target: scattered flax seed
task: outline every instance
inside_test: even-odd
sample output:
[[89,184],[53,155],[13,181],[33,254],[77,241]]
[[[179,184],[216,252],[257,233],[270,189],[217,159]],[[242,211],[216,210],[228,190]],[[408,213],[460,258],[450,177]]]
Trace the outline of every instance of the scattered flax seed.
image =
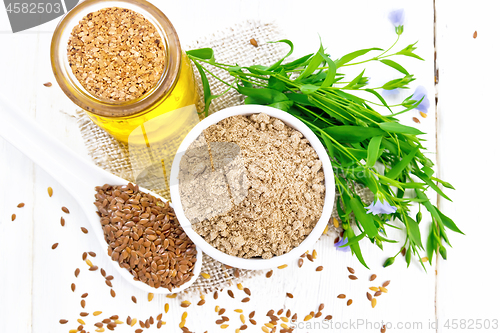
[[130,324],[131,328],[132,327],[137,323],[137,319],[135,318],[133,318]]
[[370,301],[371,301],[373,297],[372,296],[368,291],[366,294],[367,295],[367,299]]
[[26,205],[24,203],[20,203],[16,206],[19,208],[22,208]]
[[173,293],[175,294],[170,294],[165,297],[169,298],[173,299],[177,297],[177,293]]
[[86,323],[81,319],[77,319],[77,322],[81,324],[81,325],[85,325]]
[[85,227],[81,227],[81,231],[85,234],[89,233],[88,232],[88,231]]
[[218,291],[215,291],[213,295],[214,300],[218,299]]
[[58,244],[59,243],[54,243],[51,248],[53,249],[53,250],[57,248]]
[[377,275],[376,274],[372,274],[369,279],[369,281],[372,281],[376,279]]
[[85,293],[81,295],[81,298],[86,298],[88,295],[88,293]]
[[191,302],[190,302],[186,300],[181,302],[181,307],[187,308],[188,307],[191,305]]
[[354,275],[349,275],[349,277],[348,275],[349,279],[353,280],[357,280],[358,278]]
[[292,317],[292,322],[293,322],[297,321],[297,317],[298,319],[297,314],[296,312]]
[[258,324],[257,323],[254,319],[249,319],[250,322],[254,325]]
[[346,295],[344,294],[340,294],[336,297],[340,299],[345,299],[346,297]]
[[313,256],[311,254],[307,254],[306,256],[309,261],[313,262],[314,260]]
[[81,303],[81,307],[84,308],[85,308],[86,303],[84,299],[82,299],[80,303]]
[[110,291],[110,295],[114,298],[116,296],[116,292],[112,289]]
[[286,313],[286,317],[289,318],[290,318],[291,314],[291,310],[289,308]]
[[250,301],[250,298],[248,297],[246,297],[242,299],[241,302],[245,303]]
[[350,298],[347,302],[347,306],[350,306],[353,302],[352,298],[351,300]]
[[329,315],[325,316],[324,320],[330,320],[334,317],[332,315]]
[[250,289],[245,287],[243,290],[248,296],[251,296],[251,292]]
[[233,274],[234,274],[235,277],[238,278],[240,277],[240,273],[239,269],[235,269]]
[[64,213],[69,214],[70,213],[68,208],[67,208],[63,206],[61,209]]
[[476,30],[473,34],[473,38],[476,39],[477,37],[477,32]]
[[210,279],[210,274],[206,273],[202,273],[200,274],[203,278],[207,279]]
[[328,230],[328,225],[326,225],[325,230],[324,228],[323,234],[327,234]]
[[241,309],[235,309],[234,311],[238,313],[243,313],[243,310]]
[[221,329],[225,329],[230,326],[228,324],[224,324],[220,326]]
[[347,267],[348,271],[352,274],[355,274],[355,270],[353,268],[349,267]]
[[53,193],[53,189],[50,187],[48,187],[47,190],[49,197],[52,197]]
[[379,291],[379,288],[377,287],[369,287],[370,290],[375,291],[373,292]]
[[277,267],[279,268],[277,269],[283,269],[287,267],[289,265],[285,264]]
[[313,259],[317,259],[317,251],[314,249],[312,253]]
[[427,118],[427,114],[421,111],[420,110],[420,114],[423,118]]
[[113,286],[111,281],[109,280],[105,280],[106,285],[111,288],[113,287],[111,286]]
[[377,303],[377,302],[376,298],[372,298],[371,302],[372,308],[376,308],[375,307]]
[[103,327],[96,329],[96,332],[100,333],[105,332],[105,328]]
[[281,316],[284,311],[283,309],[280,309],[277,313],[278,316]]
[[65,224],[65,219],[62,217],[61,216],[60,222],[61,226],[63,226],[64,228]]
[[298,266],[299,268],[302,267],[303,263],[303,259],[301,257],[298,261]]
[[313,318],[313,316],[309,315],[305,316],[305,317],[303,321],[307,321]]
[[[420,120],[418,118],[414,117],[411,119],[416,123],[420,123]],[[403,255],[404,257],[404,254]]]
[[60,322],[60,324],[64,324],[68,323],[68,320],[64,319],[62,319],[58,322]]
[[390,280],[387,281],[382,284],[383,287],[387,287],[390,283]]
[[243,285],[240,283],[238,283],[237,286],[238,290],[243,290]]
[[96,253],[91,251],[89,251],[88,254],[92,257],[96,257]]
[[12,214],[11,219],[13,221],[15,221],[16,217],[16,214]]
[[286,296],[289,298],[293,298],[293,294],[289,293],[286,293]]
[[240,314],[240,321],[243,323],[241,324],[245,324],[245,316],[242,314]]
[[324,303],[321,303],[318,308],[318,311],[322,311],[324,308]]
[[76,286],[73,282],[71,285],[71,290],[74,292],[76,288]]
[[168,313],[169,309],[169,304],[167,303],[165,303],[164,308],[164,312],[167,313]]
[[380,291],[386,293],[388,292],[388,289],[384,287],[380,287]]
[[381,329],[381,333],[386,333],[386,325],[383,325]]
[[407,248],[403,247],[402,246],[401,251],[402,256],[405,256],[406,254],[406,249]]
[[205,304],[205,300],[201,300],[196,304],[199,306],[201,306]]
[[218,313],[220,309],[220,308],[217,304],[215,307],[215,312]]
[[87,258],[87,252],[83,252],[82,256],[82,260],[84,260],[84,262]]
[[226,310],[224,309],[226,308],[223,308],[218,311],[218,315],[220,315],[220,316],[224,314]]
[[51,87],[52,85],[52,83],[51,82],[47,82],[43,84],[45,87]]
[[272,276],[273,272],[273,270],[271,270],[266,273],[266,278],[270,278]]
[[255,311],[253,311],[249,314],[249,318],[253,318],[255,315]]
[[91,263],[90,259],[86,259],[85,261],[88,266],[93,267],[94,266],[92,262]]
[[103,313],[101,312],[103,311],[95,311],[94,313],[93,311],[93,316],[97,316]]
[[80,272],[80,269],[78,268],[76,269],[74,275],[75,273],[75,277],[78,277]]
[[227,292],[230,297],[233,298],[234,298],[234,294],[232,290],[228,290]]
[[[250,44],[254,46],[254,47],[258,47],[258,43],[257,42],[253,37],[251,40],[250,38]],[[477,36],[477,33],[476,34]]]
[[323,270],[323,266],[318,266],[316,269],[316,271],[322,271]]
[[154,296],[154,294],[152,293],[148,293],[148,301],[151,302],[153,300]]
[[376,297],[380,296],[382,293],[382,291],[378,291],[373,295]]
[[340,224],[339,226],[339,221],[335,218],[333,218],[333,223],[335,227],[335,228],[339,228]]

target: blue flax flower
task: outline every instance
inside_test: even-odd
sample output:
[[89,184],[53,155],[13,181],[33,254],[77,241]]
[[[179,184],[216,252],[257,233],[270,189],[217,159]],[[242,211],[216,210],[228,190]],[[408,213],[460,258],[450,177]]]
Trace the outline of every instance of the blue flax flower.
[[383,194],[379,192],[375,195],[374,201],[367,207],[364,208],[369,210],[367,211],[368,215],[370,213],[374,215],[379,214],[391,214],[397,211],[397,209],[395,206],[391,206],[385,198]]
[[347,237],[344,237],[340,239],[339,242],[335,243],[334,242],[334,246],[338,249],[337,250],[341,251],[346,252],[350,251],[350,247],[348,246],[344,247],[340,247],[346,244],[347,244],[348,240]]
[[395,30],[398,35],[401,35],[403,32],[403,27],[404,23],[405,15],[404,9],[399,9],[393,11],[389,13],[389,19],[394,26],[395,26]]
[[418,86],[415,91],[413,95],[412,100],[419,101],[423,98],[422,102],[416,107],[416,109],[424,113],[428,113],[428,110],[430,106],[430,101],[428,97],[427,98],[427,93],[426,89],[422,86]]

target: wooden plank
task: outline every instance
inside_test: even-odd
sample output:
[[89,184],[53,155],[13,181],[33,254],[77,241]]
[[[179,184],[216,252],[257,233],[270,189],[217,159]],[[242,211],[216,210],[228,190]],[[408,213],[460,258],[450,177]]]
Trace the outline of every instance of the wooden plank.
[[[496,66],[498,49],[496,41],[500,29],[490,2],[480,1],[471,5],[462,1],[456,2],[436,1],[437,33],[436,37],[439,73],[438,131],[439,175],[456,187],[456,191],[448,191],[454,203],[441,199],[439,206],[443,213],[451,217],[467,236],[449,232],[450,240],[453,246],[448,252],[448,261],[440,260],[439,265],[437,304],[441,332],[453,331],[452,327],[444,327],[447,322],[452,326],[455,319],[460,331],[473,328],[481,332],[478,320],[499,320],[498,309],[494,302],[500,297],[500,291],[495,287],[499,271],[495,257],[497,237],[500,232],[499,220],[494,211],[497,202],[494,189],[499,185],[495,173],[495,166],[498,160],[495,134],[498,130],[500,115],[496,106],[490,102],[498,95],[494,82],[500,73],[500,69]],[[471,292],[458,292],[457,286],[472,285]],[[477,38],[472,37],[477,30]]]

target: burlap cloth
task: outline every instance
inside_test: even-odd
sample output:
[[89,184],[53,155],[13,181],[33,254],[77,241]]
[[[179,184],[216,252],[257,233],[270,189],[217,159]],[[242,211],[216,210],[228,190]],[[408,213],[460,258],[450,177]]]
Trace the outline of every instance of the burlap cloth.
[[[184,50],[206,47],[213,48],[217,62],[247,66],[255,64],[267,65],[275,62],[288,52],[288,47],[282,43],[276,43],[268,44],[269,41],[277,41],[285,38],[281,30],[274,24],[255,21],[247,21],[202,38],[184,46]],[[135,178],[131,161],[131,155],[127,146],[116,140],[92,122],[82,110],[77,111],[78,125],[89,154],[96,165],[118,176],[133,182]],[[202,272],[210,275],[209,279],[200,276],[191,287],[185,291],[189,293],[197,291],[208,292],[218,289],[222,289],[240,281],[262,273],[262,271],[235,269],[229,268],[205,254],[203,257]],[[232,90],[223,96],[213,101],[210,107],[210,113],[232,106],[243,104],[244,97]],[[209,76],[208,77],[213,94],[217,94],[225,90],[226,86]],[[219,69],[213,68],[213,72],[226,80],[230,80],[229,75]],[[339,231],[330,225],[329,231],[325,236],[336,237]],[[170,198],[168,189],[154,191],[166,199]],[[173,142],[167,149],[175,154],[180,142]],[[365,202],[371,202],[370,193],[361,191],[362,196]],[[203,96],[199,75],[195,69],[199,94]],[[257,41],[258,47],[253,46],[250,42],[252,38]],[[203,101],[199,101],[198,110],[203,110]],[[336,218],[337,214],[335,211],[331,214]]]

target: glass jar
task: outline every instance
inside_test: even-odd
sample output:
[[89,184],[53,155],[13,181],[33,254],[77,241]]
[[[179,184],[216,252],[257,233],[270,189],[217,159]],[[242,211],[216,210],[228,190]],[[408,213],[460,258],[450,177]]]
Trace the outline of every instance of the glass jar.
[[[92,121],[120,141],[130,145],[149,146],[156,143],[164,143],[171,140],[180,141],[190,128],[199,122],[196,106],[198,99],[192,68],[186,55],[181,49],[177,33],[164,13],[147,1],[141,0],[86,0],[81,2],[66,14],[59,23],[52,38],[51,53],[52,68],[57,81],[60,87],[69,98],[86,112]],[[157,83],[141,97],[128,101],[112,101],[99,98],[86,91],[82,85],[73,73],[68,60],[67,49],[69,39],[73,28],[78,25],[80,20],[88,14],[102,9],[116,7],[128,9],[143,15],[158,31],[165,49],[165,64],[163,72]]]

